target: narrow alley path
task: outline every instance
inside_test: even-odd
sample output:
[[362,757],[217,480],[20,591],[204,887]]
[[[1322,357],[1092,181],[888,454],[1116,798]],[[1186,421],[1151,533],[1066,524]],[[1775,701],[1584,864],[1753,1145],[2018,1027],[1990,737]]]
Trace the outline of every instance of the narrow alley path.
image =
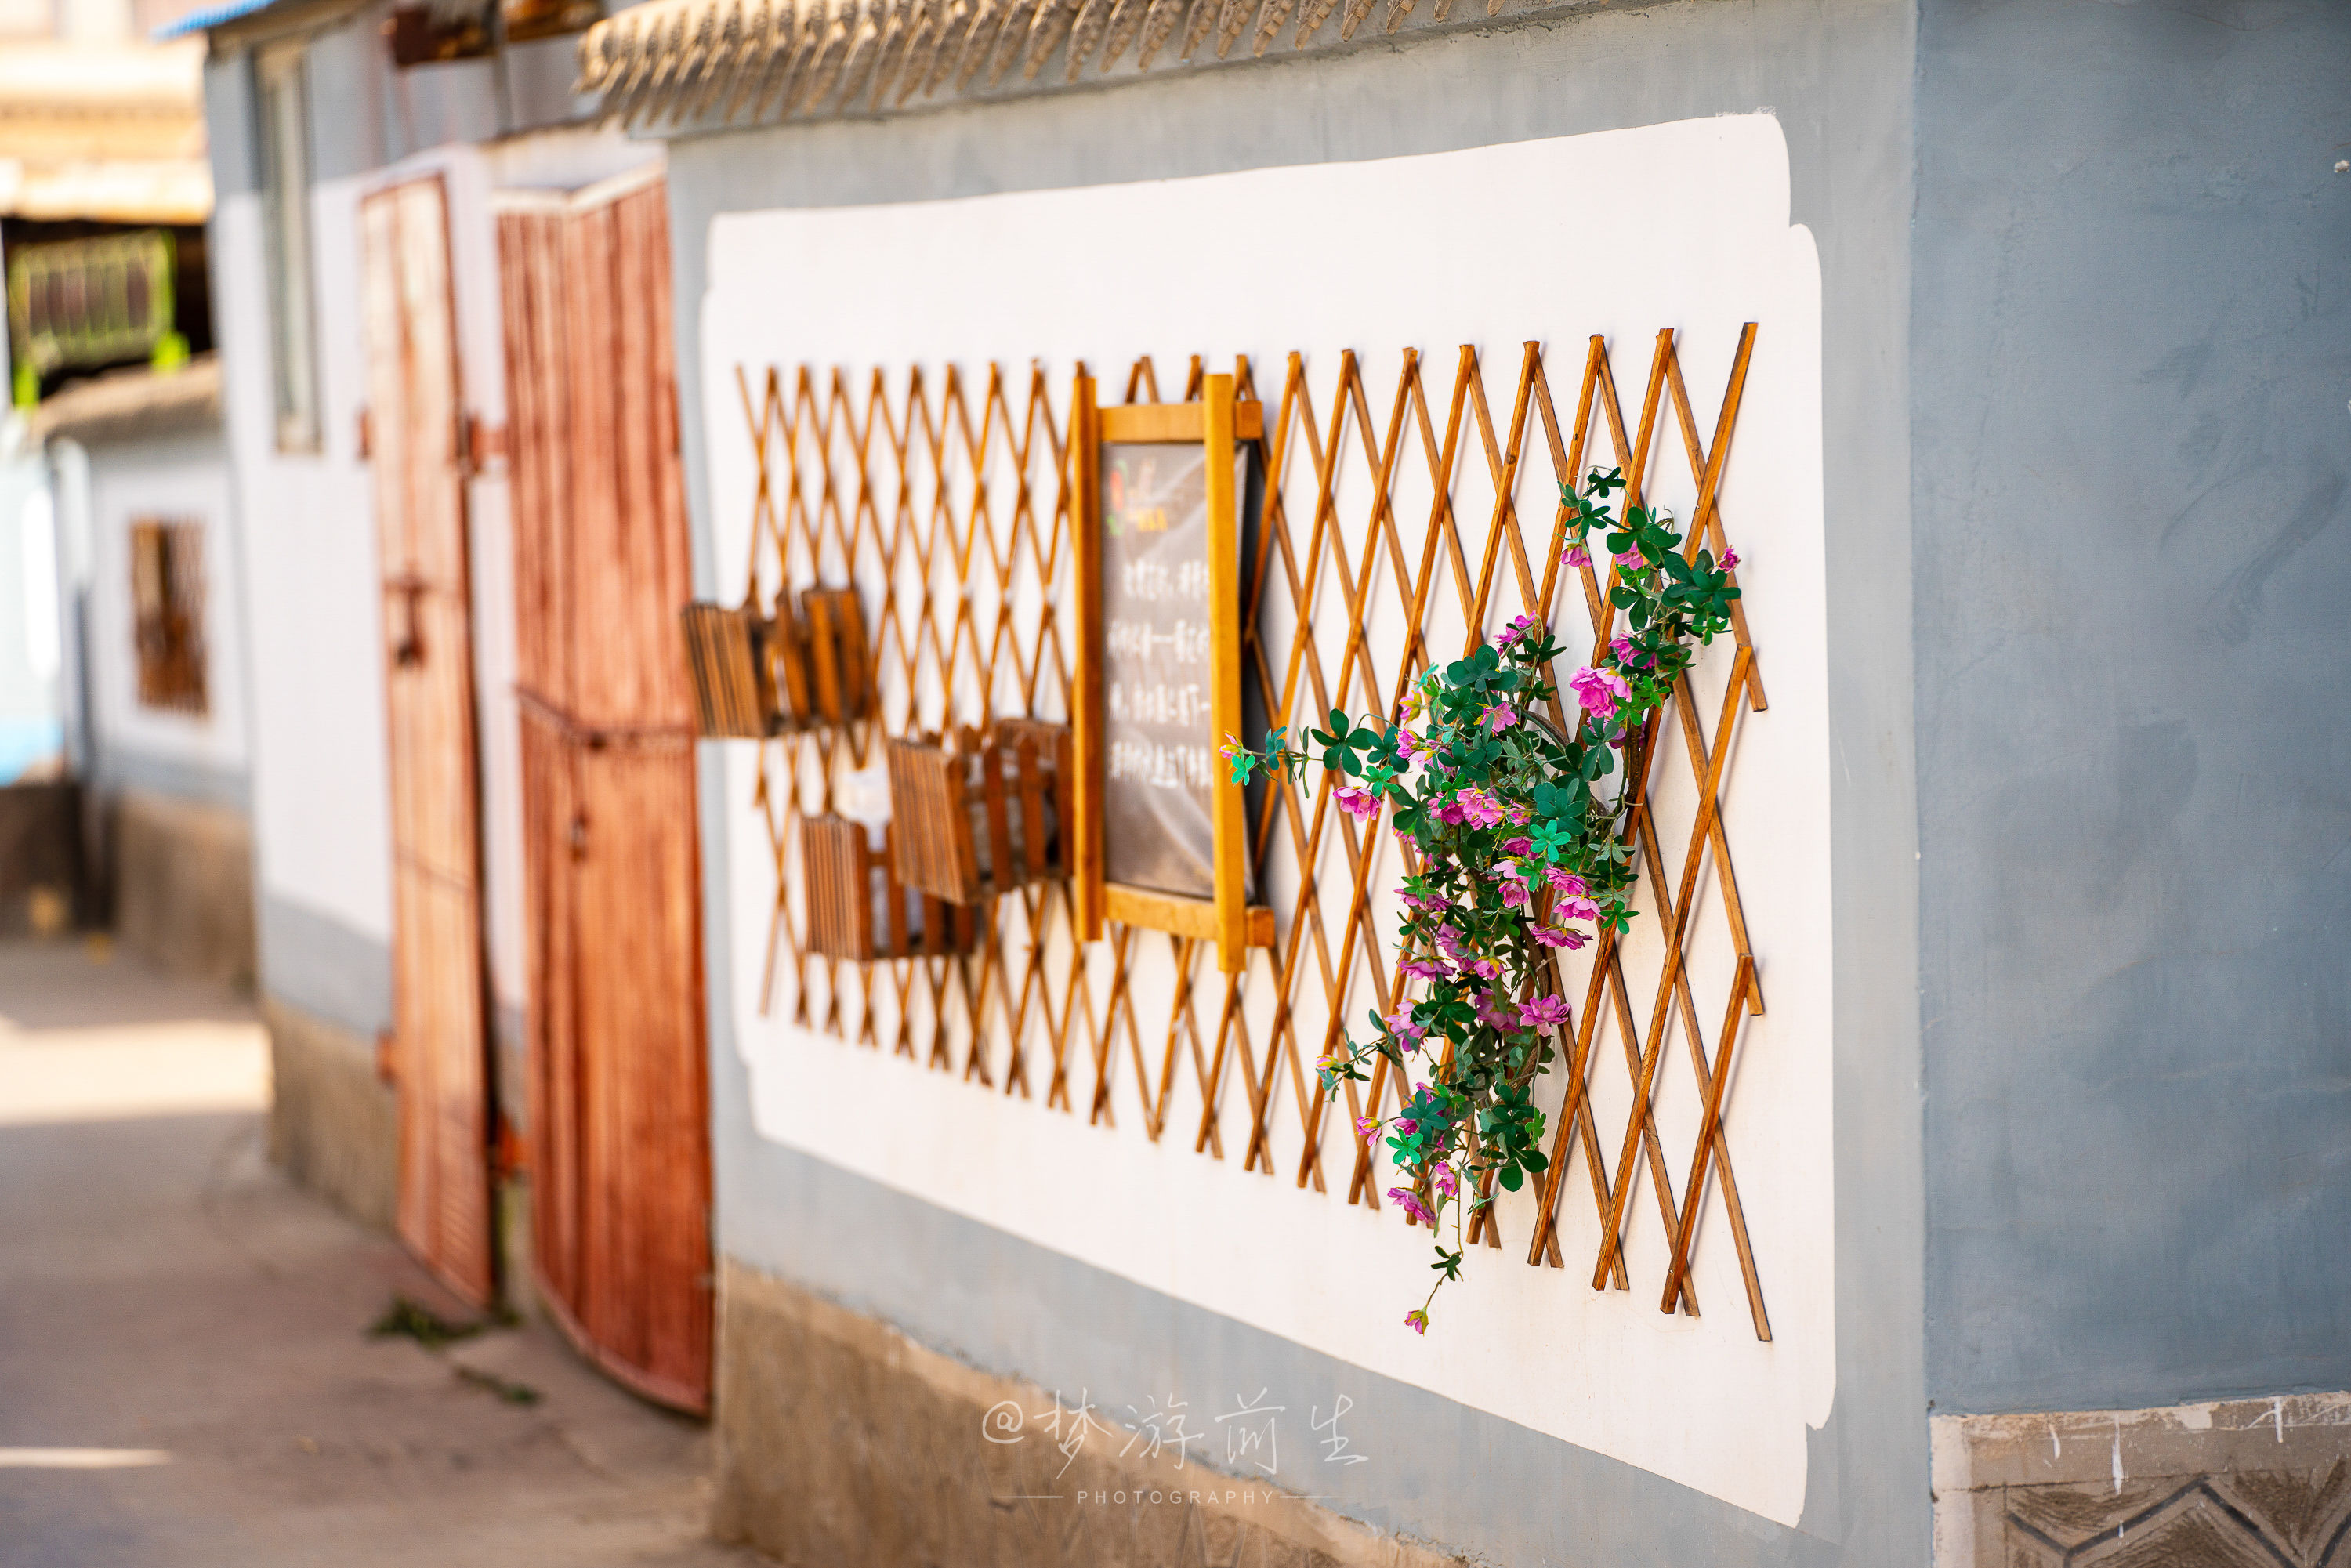
[[368,1336],[396,1294],[463,1317],[395,1245],[292,1186],[265,1162],[267,1046],[250,1010],[206,988],[172,982],[81,946],[0,945],[0,1568],[440,1568],[757,1563],[705,1541],[707,1434],[702,1427],[653,1409],[601,1380],[540,1326],[495,1331],[434,1351],[413,1339]]

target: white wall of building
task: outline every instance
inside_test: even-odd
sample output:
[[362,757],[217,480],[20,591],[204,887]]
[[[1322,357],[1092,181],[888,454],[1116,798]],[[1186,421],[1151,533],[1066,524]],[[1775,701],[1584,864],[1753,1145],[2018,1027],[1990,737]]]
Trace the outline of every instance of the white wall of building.
[[[88,565],[85,639],[88,716],[101,775],[139,785],[178,778],[184,792],[235,800],[249,770],[250,750],[243,624],[245,601],[229,477],[219,442],[204,436],[87,448]],[[145,705],[139,698],[131,537],[134,523],[148,521],[196,524],[203,531],[204,633],[206,703],[202,715]]]
[[0,784],[56,754],[61,743],[63,650],[55,511],[45,465],[37,452],[21,452],[0,460]]
[[213,223],[215,320],[224,364],[225,422],[246,540],[254,768],[252,806],[260,897],[288,901],[375,942],[391,939],[390,849],[380,609],[371,476],[357,454],[357,413],[364,393],[359,332],[355,192],[344,184],[320,187],[314,203],[322,447],[316,455],[277,451],[266,265],[260,198],[245,193],[224,197]]
[[[1810,1431],[1826,1421],[1836,1394],[1829,922],[1829,755],[1823,564],[1820,269],[1811,234],[1790,224],[1787,142],[1768,112],[1402,159],[917,204],[724,214],[712,221],[703,313],[704,393],[721,600],[741,594],[757,475],[735,375],[807,363],[887,372],[1041,361],[1061,399],[1077,360],[1113,379],[1139,353],[1158,355],[1163,382],[1196,350],[1220,366],[1247,351],[1270,397],[1290,350],[1302,351],[1325,419],[1341,350],[1362,352],[1382,417],[1403,347],[1450,366],[1455,344],[1477,344],[1502,420],[1521,341],[1546,340],[1553,397],[1569,416],[1585,334],[1606,336],[1627,418],[1636,418],[1654,332],[1676,327],[1691,395],[1708,431],[1741,322],[1762,324],[1725,500],[1772,706],[1742,728],[1726,810],[1771,1009],[1749,1026],[1728,1124],[1775,1335],[1757,1341],[1726,1236],[1702,1233],[1693,1279],[1712,1310],[1698,1320],[1657,1312],[1658,1244],[1632,1226],[1635,1291],[1593,1293],[1583,1279],[1480,1252],[1425,1340],[1396,1322],[1427,1282],[1427,1237],[1395,1219],[1148,1138],[1130,1122],[1113,1129],[792,1027],[759,998],[777,872],[754,798],[756,748],[726,747],[726,888],[736,1038],[750,1071],[759,1135],[1252,1326],[1659,1474],[1784,1524],[1804,1513]],[[1660,1080],[1667,1146],[1687,1150],[1697,1117],[1679,1063]],[[1671,435],[1652,498],[1687,514],[1694,493]],[[1598,1226],[1582,1196],[1559,1211],[1568,1256],[1590,1258]],[[1598,220],[1608,192],[1643,193],[1636,218]],[[1529,1196],[1504,1200],[1504,1236],[1530,1235]],[[1400,620],[1371,623],[1392,669]],[[1164,996],[1168,975],[1144,974],[1136,985]]]
[[[319,183],[312,203],[322,451],[308,455],[276,450],[266,258],[259,197],[247,193],[224,197],[214,225],[230,437],[249,535],[256,768],[254,813],[262,889],[381,943],[391,939],[390,832],[380,583],[372,476],[356,444],[368,387],[360,318],[360,204],[369,193],[408,179],[440,177],[447,192],[461,405],[486,427],[505,424],[504,350],[492,191],[507,186],[572,188],[660,155],[612,133],[567,130],[425,152],[382,170]],[[480,746],[486,937],[494,991],[504,1007],[520,1009],[528,995],[509,480],[504,464],[492,463],[469,482],[477,719]]]

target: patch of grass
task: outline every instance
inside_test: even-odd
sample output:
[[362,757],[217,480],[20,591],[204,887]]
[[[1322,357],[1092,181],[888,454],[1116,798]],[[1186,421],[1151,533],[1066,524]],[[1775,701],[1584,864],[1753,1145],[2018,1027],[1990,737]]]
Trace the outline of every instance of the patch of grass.
[[540,1392],[527,1385],[499,1377],[493,1374],[470,1367],[461,1365],[453,1369],[460,1379],[495,1394],[503,1402],[518,1406],[530,1406],[538,1404],[541,1397]]
[[383,1314],[368,1331],[370,1338],[410,1337],[429,1349],[437,1350],[449,1343],[473,1337],[490,1326],[492,1322],[453,1322],[403,1294],[395,1294]]

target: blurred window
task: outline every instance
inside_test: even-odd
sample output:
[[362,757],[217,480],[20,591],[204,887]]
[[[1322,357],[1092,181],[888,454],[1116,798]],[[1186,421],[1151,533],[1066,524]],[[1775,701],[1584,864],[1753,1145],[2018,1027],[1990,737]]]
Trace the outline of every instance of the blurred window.
[[24,404],[37,401],[38,385],[64,371],[82,371],[145,359],[165,366],[186,360],[187,341],[175,331],[173,237],[164,230],[151,229],[25,246],[7,258],[7,293],[12,359],[19,382],[16,400]]
[[204,646],[204,584],[202,524],[193,521],[142,517],[131,525],[131,582],[138,670],[138,697],[142,706],[169,709],[201,716],[207,712]]
[[317,452],[320,435],[312,293],[312,254],[309,205],[309,156],[304,46],[297,42],[260,52],[255,63],[272,318],[277,444],[282,452]]

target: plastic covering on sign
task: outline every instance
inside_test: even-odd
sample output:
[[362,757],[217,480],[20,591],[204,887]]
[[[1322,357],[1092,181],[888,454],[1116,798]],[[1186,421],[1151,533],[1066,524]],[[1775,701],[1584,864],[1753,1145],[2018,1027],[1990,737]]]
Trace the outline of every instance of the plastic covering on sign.
[[[1214,841],[1211,798],[1218,740],[1212,721],[1212,627],[1215,614],[1238,615],[1238,607],[1210,604],[1205,449],[1196,444],[1107,442],[1102,448],[1102,688],[1104,695],[1104,869],[1108,882],[1186,896],[1214,897]],[[1237,497],[1250,497],[1249,455],[1237,452]]]

